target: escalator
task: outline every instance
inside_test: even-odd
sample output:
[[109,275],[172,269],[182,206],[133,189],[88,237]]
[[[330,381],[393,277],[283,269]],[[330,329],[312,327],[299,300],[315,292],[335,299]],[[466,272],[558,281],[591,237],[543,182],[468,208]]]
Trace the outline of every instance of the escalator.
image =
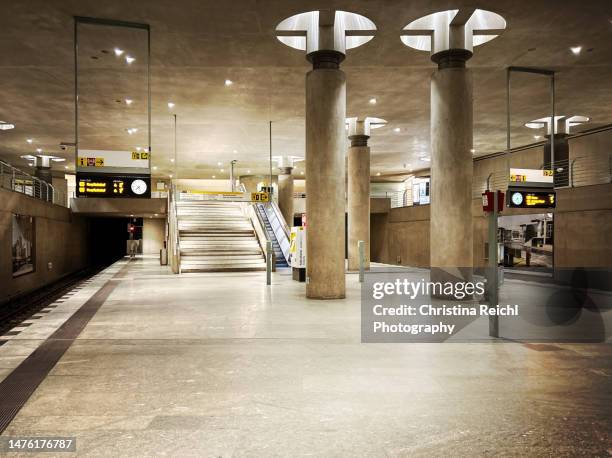
[[275,263],[276,267],[289,267],[289,230],[285,221],[278,207],[275,203],[260,203],[254,205],[261,223],[267,234],[268,240],[272,241],[272,245],[275,256]]

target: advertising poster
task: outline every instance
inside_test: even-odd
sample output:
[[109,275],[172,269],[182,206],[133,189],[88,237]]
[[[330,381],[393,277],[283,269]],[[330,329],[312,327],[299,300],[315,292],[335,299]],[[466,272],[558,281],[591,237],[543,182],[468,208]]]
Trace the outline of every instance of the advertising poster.
[[12,216],[12,271],[14,277],[33,272],[35,268],[34,243],[34,217],[14,214]]

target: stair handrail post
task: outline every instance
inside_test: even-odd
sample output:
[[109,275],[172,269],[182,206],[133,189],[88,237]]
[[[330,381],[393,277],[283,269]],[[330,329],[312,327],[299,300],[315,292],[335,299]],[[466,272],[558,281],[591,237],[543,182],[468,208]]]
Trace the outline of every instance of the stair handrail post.
[[271,285],[271,279],[273,260],[273,251],[272,244],[271,240],[267,240],[266,243],[266,285]]

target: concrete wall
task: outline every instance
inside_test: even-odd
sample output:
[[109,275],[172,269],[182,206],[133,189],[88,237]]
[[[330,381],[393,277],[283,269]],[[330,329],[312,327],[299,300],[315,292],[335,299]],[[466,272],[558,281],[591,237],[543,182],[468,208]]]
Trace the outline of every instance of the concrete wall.
[[160,249],[162,249],[165,238],[165,227],[166,219],[146,218],[143,221],[143,254],[152,254],[159,255]]
[[[557,189],[557,207],[554,211],[555,235],[554,260],[555,267],[612,267],[612,244],[609,237],[612,232],[612,183],[576,188]],[[387,214],[372,215],[371,228],[371,259],[376,262],[424,267],[429,267],[429,206],[393,208]],[[480,199],[474,199],[472,206],[474,237],[474,266],[485,266],[484,244],[487,238],[487,217],[483,214]],[[510,209],[504,208],[503,215],[533,214],[542,213],[542,210]]]
[[[71,214],[69,209],[47,203],[21,194],[0,189],[0,303],[18,295],[37,289],[75,271],[85,268],[88,263],[88,227],[85,218]],[[11,254],[12,232],[12,213],[35,217],[35,271],[15,278],[12,275],[12,258]],[[48,266],[49,262],[53,263],[50,270]]]

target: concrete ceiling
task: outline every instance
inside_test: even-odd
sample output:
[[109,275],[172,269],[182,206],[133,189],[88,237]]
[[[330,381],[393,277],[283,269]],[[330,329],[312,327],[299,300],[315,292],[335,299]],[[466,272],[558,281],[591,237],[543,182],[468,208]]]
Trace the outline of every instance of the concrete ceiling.
[[[303,54],[279,43],[274,36],[275,24],[295,13],[328,7],[361,13],[374,21],[380,31],[367,45],[349,51],[344,66],[348,83],[347,115],[383,117],[389,125],[372,133],[372,173],[391,174],[429,166],[417,158],[429,154],[429,78],[434,68],[428,55],[403,46],[398,33],[409,21],[436,11],[466,6],[488,9],[503,15],[509,28],[496,40],[477,48],[468,65],[474,72],[474,147],[478,156],[505,149],[505,68],[510,65],[533,66],[557,70],[557,113],[587,115],[593,120],[577,130],[612,124],[612,5],[608,0],[581,2],[560,0],[428,1],[356,0],[336,1],[236,0],[229,2],[198,0],[155,1],[32,0],[25,2],[3,2],[0,23],[0,120],[16,124],[14,130],[0,131],[0,157],[14,164],[26,164],[19,156],[38,149],[67,158],[67,163],[55,163],[55,169],[74,168],[74,151],[60,151],[59,143],[74,141],[74,102],[73,15],[150,23],[151,29],[153,175],[177,174],[185,178],[227,177],[229,160],[238,159],[238,173],[265,173],[268,169],[268,121],[273,120],[273,154],[304,156],[304,78],[309,66]],[[80,148],[130,150],[147,144],[146,101],[146,36],[145,32],[85,25],[79,27]],[[512,83],[512,147],[532,143],[536,132],[522,126],[524,122],[549,114],[548,83],[544,77],[519,74]],[[137,58],[130,66],[111,52],[117,46]],[[177,115],[178,161],[174,164],[173,112]],[[579,56],[569,51],[570,46],[583,46]],[[132,136],[125,131],[132,126],[140,130]],[[125,97],[135,100],[130,107],[123,102]],[[170,100],[177,105],[171,111],[167,105]],[[227,78],[234,82],[230,87],[223,84]],[[376,97],[376,106],[367,102]]]

